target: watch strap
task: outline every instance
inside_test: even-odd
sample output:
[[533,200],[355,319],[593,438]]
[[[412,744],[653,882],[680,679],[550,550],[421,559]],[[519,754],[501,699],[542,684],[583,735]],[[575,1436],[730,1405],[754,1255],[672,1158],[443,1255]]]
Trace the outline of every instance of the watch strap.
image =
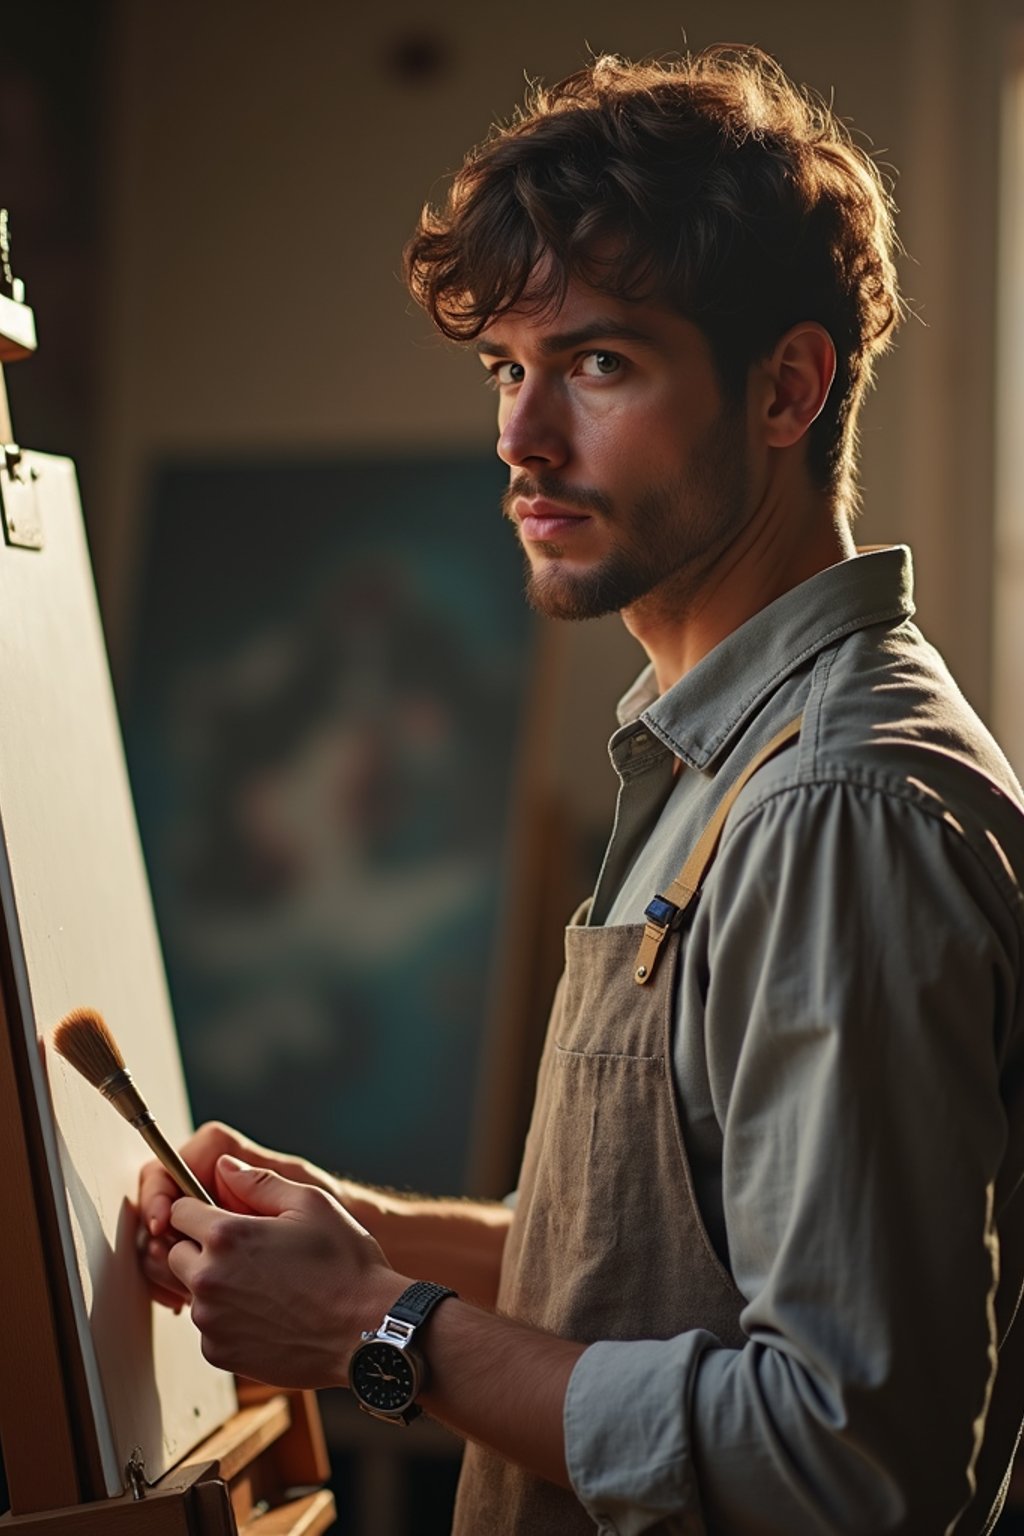
[[439,1302],[447,1297],[457,1295],[453,1288],[427,1281],[416,1281],[404,1290],[397,1300],[388,1310],[388,1316],[416,1328],[422,1325]]

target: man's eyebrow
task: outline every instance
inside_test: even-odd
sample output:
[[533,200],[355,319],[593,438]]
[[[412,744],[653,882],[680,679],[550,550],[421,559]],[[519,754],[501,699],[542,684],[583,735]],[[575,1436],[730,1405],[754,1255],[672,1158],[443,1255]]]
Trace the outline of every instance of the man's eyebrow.
[[[571,331],[550,334],[541,340],[540,349],[543,354],[552,355],[571,350],[598,340],[610,340],[626,341],[652,346],[658,346],[656,338],[649,332],[610,318],[599,317],[585,325]],[[482,356],[510,356],[516,350],[503,343],[496,337],[481,336],[476,343],[476,352]]]

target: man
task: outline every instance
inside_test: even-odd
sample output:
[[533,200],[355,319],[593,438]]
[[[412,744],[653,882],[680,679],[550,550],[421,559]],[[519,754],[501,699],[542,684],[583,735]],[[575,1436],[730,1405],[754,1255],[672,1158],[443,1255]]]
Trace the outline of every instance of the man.
[[[530,599],[546,614],[579,619],[618,609],[652,663],[624,703],[611,751],[622,782],[616,824],[593,899],[571,925],[515,1208],[398,1199],[355,1186],[209,1125],[184,1149],[229,1213],[178,1200],[158,1168],[144,1171],[140,1209],[152,1235],[146,1269],[163,1300],[190,1308],[214,1363],[285,1386],[347,1383],[353,1352],[416,1280],[442,1283],[398,1306],[429,1364],[417,1403],[469,1439],[456,1517],[457,1532],[915,1533],[983,1532],[999,1506],[1022,1415],[1024,1357],[1013,1321],[1024,1276],[1024,1021],[1021,998],[1024,838],[1021,792],[1007,764],[913,625],[908,554],[896,548],[857,556],[851,536],[857,415],[873,366],[899,319],[890,204],[876,171],[825,107],[807,98],[759,51],[719,49],[668,67],[602,59],[531,103],[466,161],[442,213],[427,211],[407,253],[411,289],[447,335],[474,342],[498,394],[499,454],[511,470],[506,506],[527,555]],[[369,1408],[409,1403],[395,1347],[385,1336],[355,1357],[354,1386]]]

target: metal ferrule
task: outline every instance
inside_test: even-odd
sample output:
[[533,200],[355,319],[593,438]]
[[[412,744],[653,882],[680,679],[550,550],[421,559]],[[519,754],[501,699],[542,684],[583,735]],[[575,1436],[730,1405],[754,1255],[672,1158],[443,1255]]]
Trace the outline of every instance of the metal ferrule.
[[98,1085],[99,1090],[128,1122],[137,1127],[152,1122],[153,1118],[144,1100],[132,1080],[130,1072],[125,1068],[113,1074]]

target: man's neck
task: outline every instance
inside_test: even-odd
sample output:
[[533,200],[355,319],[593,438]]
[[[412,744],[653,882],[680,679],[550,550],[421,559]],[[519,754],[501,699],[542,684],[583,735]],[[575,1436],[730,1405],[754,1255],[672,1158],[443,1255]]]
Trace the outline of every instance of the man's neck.
[[801,509],[767,498],[731,544],[713,555],[705,570],[667,581],[621,614],[627,629],[643,647],[653,665],[659,693],[667,691],[719,643],[760,610],[813,575],[857,553],[845,516],[835,513],[822,497],[809,498]]

